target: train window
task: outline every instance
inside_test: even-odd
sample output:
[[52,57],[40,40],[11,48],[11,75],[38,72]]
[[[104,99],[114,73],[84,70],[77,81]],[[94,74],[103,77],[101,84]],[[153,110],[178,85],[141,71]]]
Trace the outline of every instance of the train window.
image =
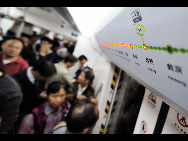
[[139,112],[143,98],[145,91],[145,87],[140,84],[133,78],[129,75],[123,71],[122,71],[119,82],[117,90],[116,95],[111,113],[108,125],[106,130],[106,134],[133,134],[136,122]]

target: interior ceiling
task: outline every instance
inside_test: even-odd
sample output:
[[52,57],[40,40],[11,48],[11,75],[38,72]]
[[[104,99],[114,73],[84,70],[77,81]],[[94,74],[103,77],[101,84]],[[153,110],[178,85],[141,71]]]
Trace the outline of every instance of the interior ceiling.
[[[80,32],[71,15],[66,7],[36,7],[39,8],[48,12],[53,13],[60,17],[63,22],[68,25],[75,30],[80,33]],[[25,8],[26,7],[16,7],[19,9],[23,11]]]
[[49,8],[57,14],[62,17],[67,21],[65,22],[68,22],[71,27],[78,32],[80,32],[71,15],[66,7],[47,7]]

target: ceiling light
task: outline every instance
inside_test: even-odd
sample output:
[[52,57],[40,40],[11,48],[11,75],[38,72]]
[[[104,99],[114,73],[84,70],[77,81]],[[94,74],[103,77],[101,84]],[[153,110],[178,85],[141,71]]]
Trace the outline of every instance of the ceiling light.
[[75,22],[81,33],[87,37],[91,37],[94,33],[98,24],[100,21],[113,7],[67,7],[71,15]]

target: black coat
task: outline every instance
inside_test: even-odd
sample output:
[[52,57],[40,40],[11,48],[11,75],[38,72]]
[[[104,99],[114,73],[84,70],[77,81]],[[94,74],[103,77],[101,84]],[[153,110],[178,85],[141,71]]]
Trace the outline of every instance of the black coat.
[[44,90],[44,86],[43,84],[45,83],[41,82],[40,85],[40,87],[37,95],[35,95],[34,90],[34,84],[32,84],[29,80],[27,76],[27,70],[28,69],[24,70],[13,75],[12,77],[20,84],[23,94],[23,100],[20,107],[20,112],[25,115],[30,113],[33,109],[37,107],[41,104],[46,101],[46,100],[39,97],[39,94]]
[[2,121],[0,129],[0,132],[7,131],[12,127],[13,123],[17,121],[19,114],[19,107],[21,103],[23,95],[21,91],[21,89],[19,85],[12,77],[7,74],[2,70],[0,70],[0,71],[4,73],[3,76],[0,77],[0,116],[2,117]]
[[[56,59],[56,52],[53,51],[53,52],[44,56],[39,55],[39,59],[37,61],[36,59],[36,54],[32,59],[31,57],[29,64],[30,62],[30,66],[32,66],[38,61],[45,60],[46,60],[50,61],[54,63]],[[38,51],[38,53],[39,53],[39,52]]]
[[28,69],[21,71],[11,76],[20,84],[23,94],[23,99],[20,106],[20,112],[19,117],[17,121],[14,125],[14,130],[16,134],[17,134],[19,127],[24,117],[25,116],[30,113],[33,109],[37,107],[46,101],[46,99],[43,99],[39,97],[39,95],[44,89],[44,83],[40,83],[40,88],[37,95],[35,95],[34,86],[29,80],[27,76],[27,70]]
[[35,54],[33,50],[31,45],[28,45],[28,47],[24,47],[21,53],[21,55],[25,61],[26,60],[29,64],[30,66],[31,64],[32,59],[35,57]]

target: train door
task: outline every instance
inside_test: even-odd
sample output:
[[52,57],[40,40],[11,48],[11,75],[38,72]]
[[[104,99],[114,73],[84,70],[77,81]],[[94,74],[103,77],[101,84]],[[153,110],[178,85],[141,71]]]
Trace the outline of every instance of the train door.
[[134,130],[134,134],[161,134],[161,132],[165,122],[167,114],[168,114],[169,106],[164,102],[163,102],[161,98],[160,98],[156,95],[150,91],[146,88],[145,91],[144,97],[142,103],[137,120]]
[[112,98],[111,102],[112,104],[109,103],[109,113],[106,122],[104,130],[104,133],[109,134],[133,134],[134,129],[138,115],[142,101],[144,95],[145,89],[145,87],[140,84],[133,78],[125,72],[122,69],[120,72],[120,76],[117,83],[116,84],[114,92],[114,96]]

